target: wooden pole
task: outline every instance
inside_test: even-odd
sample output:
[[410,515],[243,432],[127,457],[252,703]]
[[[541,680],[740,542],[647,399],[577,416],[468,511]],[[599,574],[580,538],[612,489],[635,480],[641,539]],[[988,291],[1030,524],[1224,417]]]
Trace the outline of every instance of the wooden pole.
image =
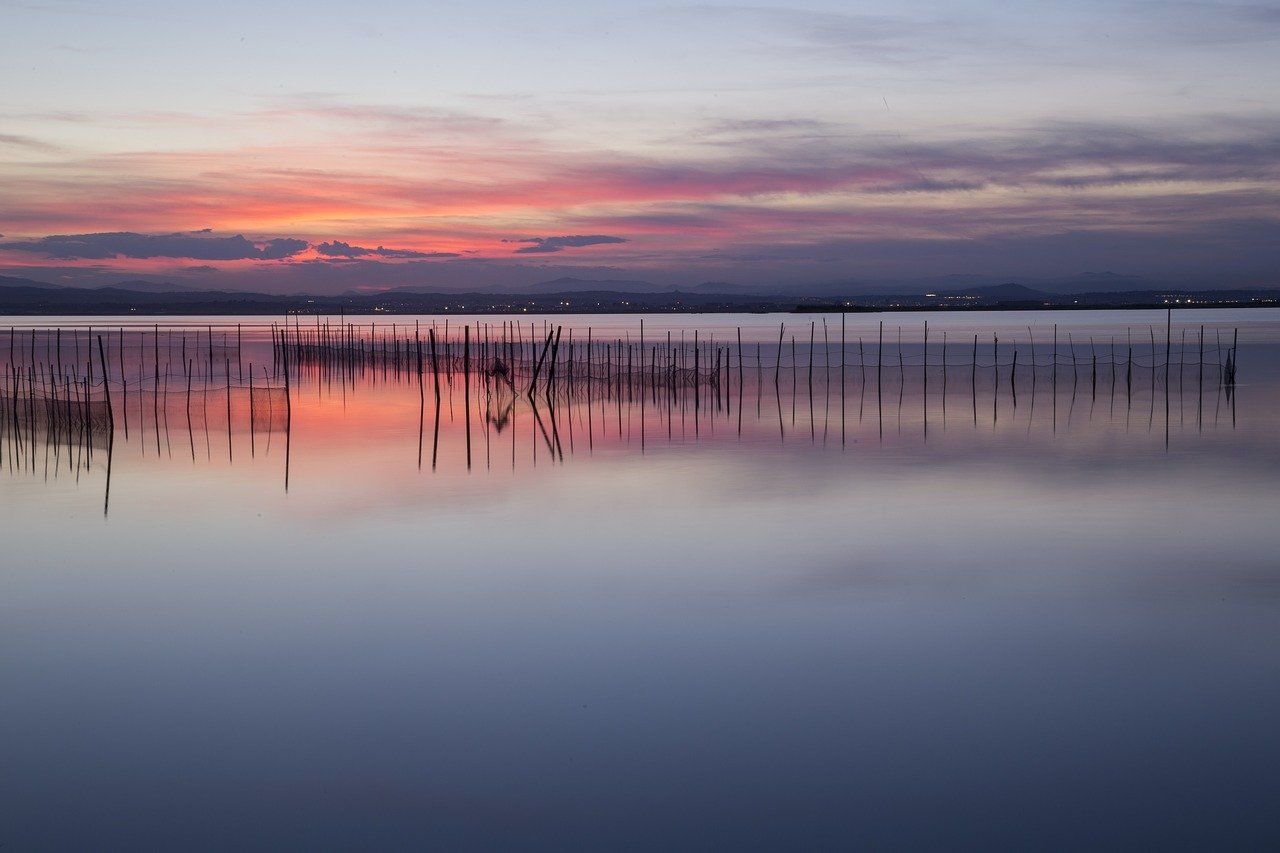
[[102,370],[103,382],[108,412],[109,429],[114,433],[114,419],[107,367],[105,359],[105,351],[101,335],[97,339],[99,356]]
[[877,353],[877,367],[876,371],[877,393],[879,396],[881,390],[882,380],[883,352],[883,320],[880,320],[878,330]]
[[785,323],[781,323],[778,345],[777,358],[775,368],[775,386],[780,382],[780,368],[781,364],[783,343],[785,327]]

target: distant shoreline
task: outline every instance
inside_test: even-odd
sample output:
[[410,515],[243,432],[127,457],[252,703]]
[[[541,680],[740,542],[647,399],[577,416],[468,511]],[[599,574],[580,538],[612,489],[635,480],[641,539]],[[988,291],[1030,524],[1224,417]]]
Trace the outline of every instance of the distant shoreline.
[[1026,312],[1193,310],[1259,309],[1280,308],[1280,301],[1240,303],[1224,302],[1031,305],[965,305],[943,306],[916,305],[874,306],[806,305],[758,307],[708,307],[565,308],[537,307],[502,310],[477,308],[439,309],[419,309],[321,308],[299,309],[295,307],[275,309],[253,306],[149,306],[145,309],[130,308],[87,310],[66,307],[44,310],[8,310],[0,303],[0,318],[59,316],[92,318],[97,317],[235,316],[239,317],[326,316],[378,317],[415,316],[496,316],[559,315],[566,316],[611,315],[802,314],[856,314]]
[[954,313],[1028,311],[1081,311],[1176,310],[1221,309],[1240,308],[1249,309],[1280,308],[1280,299],[1271,301],[1242,303],[1229,301],[1182,303],[1153,302],[1147,303],[1020,305],[1016,304],[937,306],[845,307],[797,306],[791,313],[910,313],[931,312]]
[[330,296],[219,291],[147,291],[123,287],[77,288],[30,284],[0,286],[0,316],[129,316],[210,315],[268,317],[291,315],[357,316],[448,315],[607,314],[826,313],[907,313],[930,312],[1208,309],[1280,307],[1280,289],[1154,290],[1062,294],[1037,291],[1014,284],[926,294],[854,294],[837,296],[682,292],[578,291],[515,293],[389,291],[376,293]]
[[106,317],[189,317],[193,316],[262,318],[267,317],[391,317],[414,316],[484,316],[507,317],[555,315],[562,316],[614,315],[621,316],[658,315],[683,316],[727,314],[752,314],[763,315],[786,314],[905,314],[928,313],[960,314],[981,313],[1101,311],[1114,312],[1152,310],[1208,310],[1280,308],[1280,304],[1245,304],[1218,303],[1210,304],[1172,305],[1162,304],[1018,307],[1004,306],[981,306],[945,308],[904,306],[880,308],[856,307],[798,307],[790,309],[695,309],[673,310],[647,309],[625,310],[538,310],[512,311],[468,310],[447,311],[431,310],[374,311],[370,310],[277,312],[258,310],[226,310],[76,311],[68,310],[7,312],[0,309],[0,320],[7,318],[71,317],[83,318]]

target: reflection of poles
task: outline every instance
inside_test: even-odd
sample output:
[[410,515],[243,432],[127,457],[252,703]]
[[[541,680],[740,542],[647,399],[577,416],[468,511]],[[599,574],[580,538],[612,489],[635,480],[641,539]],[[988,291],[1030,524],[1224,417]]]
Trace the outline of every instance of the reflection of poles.
[[699,358],[701,347],[698,342],[698,329],[694,329],[694,435],[700,434],[701,414],[703,407],[703,378],[700,373]]
[[1202,429],[1203,413],[1203,388],[1204,366],[1204,326],[1201,324],[1199,332],[1198,367],[1198,392],[1197,415],[1197,422],[1198,430]]
[[105,489],[104,494],[103,515],[105,519],[108,515],[114,439],[114,418],[109,383],[109,376],[105,359],[105,351],[101,335],[97,339],[99,355],[102,369],[103,382],[108,412],[108,425],[109,431],[108,440]]
[[185,405],[189,436],[189,442],[191,450],[193,462],[195,461],[195,454],[193,433],[191,415],[191,386],[193,370],[193,364],[191,359],[188,359],[188,368]]
[[1240,330],[1237,326],[1231,333],[1231,386],[1235,387],[1235,369],[1240,367],[1240,359],[1238,347],[1240,342]]
[[1169,445],[1169,423],[1170,411],[1169,390],[1171,355],[1171,307],[1167,310],[1166,323],[1166,348],[1165,373],[1165,448],[1167,452]]
[[1052,364],[1052,380],[1053,386],[1056,392],[1057,373],[1058,333],[1058,324],[1055,323],[1053,327],[1053,341]]
[[1156,390],[1157,357],[1156,352],[1156,343],[1154,335],[1154,326],[1149,323],[1149,331],[1151,350],[1150,391],[1149,431],[1153,425]]
[[423,369],[422,350],[420,335],[415,327],[415,344],[416,362],[420,399],[420,409],[418,455],[418,468],[421,469],[422,463],[425,410],[425,395]]
[[796,425],[796,406],[798,374],[798,358],[796,350],[796,340],[793,334],[790,339],[791,347],[792,364],[791,407],[791,419],[793,427]]
[[1071,357],[1073,380],[1073,398],[1077,390],[1078,381],[1077,358],[1072,334],[1069,331],[1068,336],[1069,346]]
[[972,353],[971,368],[971,394],[974,426],[977,426],[976,387],[976,377],[978,350],[978,335],[975,333]]
[[[249,364],[250,375],[249,380],[249,414],[251,445],[251,458],[256,458],[255,425],[253,402],[253,380],[252,361]],[[242,371],[244,365],[240,364],[238,368]]]
[[433,434],[432,470],[435,472],[438,458],[439,429],[440,425],[441,398],[438,386],[435,393],[435,405]]
[[882,379],[883,351],[883,320],[879,324],[877,347],[877,362],[876,375],[878,434],[879,438],[882,442],[883,436]]
[[471,470],[471,433],[470,429],[471,421],[470,398],[470,346],[469,323],[464,328],[463,362],[464,374],[464,398],[466,442],[466,457],[467,469]]
[[755,419],[760,420],[760,409],[762,409],[764,394],[764,342],[760,341],[755,341]]
[[1180,427],[1185,425],[1184,397],[1184,392],[1185,388],[1184,379],[1185,356],[1186,350],[1186,329],[1184,326],[1180,331],[1179,366],[1179,405]]
[[940,361],[941,365],[942,384],[941,393],[942,427],[945,432],[947,421],[947,393],[948,389],[947,360],[947,332],[944,330],[940,347],[941,353]]
[[[536,425],[540,432],[554,461],[556,457],[556,447],[546,429],[538,408],[536,398],[530,396],[529,398]],[[554,430],[554,416],[552,413],[553,423]]]
[[112,470],[114,439],[114,431],[112,431],[108,438],[106,473],[104,494],[103,513],[104,519],[108,517],[110,489]]
[[[646,419],[649,390],[645,388],[642,380],[640,392],[640,445],[642,456],[646,451]],[[573,423],[572,402],[571,398],[567,397],[566,404],[568,411],[567,419],[569,426],[571,453],[573,448]],[[656,364],[656,346],[652,348],[650,370],[648,375],[652,378]],[[644,372],[644,354],[643,345],[641,345],[640,355],[641,371]],[[572,393],[571,386],[568,394]]]
[[159,457],[160,451],[159,403],[160,393],[159,360],[159,352],[158,348],[159,334],[158,324],[155,324],[153,346],[154,350],[153,381],[153,414],[157,454]]
[[928,427],[928,322],[924,321],[923,339],[922,394],[923,398],[922,403],[923,435],[925,440],[927,440]]
[[808,411],[808,415],[810,424],[811,443],[816,443],[816,428],[814,410],[812,379],[813,353],[813,334],[814,324],[811,322],[811,341],[809,357]]
[[845,444],[845,424],[846,402],[845,370],[846,358],[846,314],[842,309],[841,317],[840,359],[841,413],[841,440],[842,448]]
[[1235,372],[1236,366],[1239,366],[1239,356],[1236,356],[1235,346],[1240,342],[1240,329],[1236,328],[1231,334],[1231,384],[1230,388],[1231,398],[1231,429],[1235,429]]
[[288,346],[281,349],[282,368],[284,379],[286,402],[286,444],[284,488],[286,493],[288,492],[289,482],[291,447],[291,397],[290,376],[288,356]]
[[777,409],[780,434],[780,442],[785,441],[785,432],[780,395],[780,385],[775,381],[775,398]]
[[226,374],[226,400],[227,428],[228,448],[229,462],[233,461],[232,450],[231,411],[231,389],[229,373],[229,357],[224,357]]
[[807,382],[811,409],[812,407],[813,377],[815,339],[815,322],[811,321],[810,337],[808,359]]
[[1127,402],[1131,402],[1132,390],[1132,372],[1133,356],[1131,328],[1127,328],[1127,352],[1126,375],[1126,392]]
[[883,321],[880,321],[878,333],[877,350],[876,383],[877,387],[877,406],[880,407],[881,396],[882,376],[883,354]]
[[171,360],[167,360],[163,386],[163,392],[166,405],[163,410],[163,421],[165,440],[165,445],[168,455],[172,457],[168,418],[168,384],[171,371]]
[[[1078,388],[1077,383],[1073,381],[1071,394],[1071,398],[1067,416],[1066,428],[1070,430],[1076,401]],[[1074,349],[1072,349],[1073,357],[1073,375],[1075,371]]]
[[1096,400],[1097,370],[1097,357],[1095,345],[1092,336],[1090,336],[1091,362],[1091,402]]
[[557,455],[562,463],[564,456],[561,442],[558,431],[555,402],[548,398],[548,416],[551,422],[552,434],[554,441],[554,448],[551,450],[553,462]]
[[738,436],[741,437],[744,399],[744,387],[743,360],[744,356],[741,335],[741,329],[739,325],[736,331],[737,337],[738,363]]
[[998,419],[998,394],[999,382],[998,375],[999,367],[998,344],[998,336],[993,334],[993,429]]

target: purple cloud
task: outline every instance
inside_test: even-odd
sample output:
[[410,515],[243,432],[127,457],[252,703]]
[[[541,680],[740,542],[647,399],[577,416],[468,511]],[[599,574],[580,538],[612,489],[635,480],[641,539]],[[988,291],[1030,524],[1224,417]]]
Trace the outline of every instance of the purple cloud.
[[352,259],[372,256],[381,258],[400,259],[453,258],[459,257],[458,253],[440,252],[423,252],[414,250],[385,248],[381,246],[374,248],[355,246],[336,240],[331,242],[322,242],[315,246],[317,252],[327,257]]
[[554,253],[568,248],[573,248],[604,244],[616,244],[628,242],[625,238],[606,235],[563,235],[565,236],[538,237],[504,241],[509,242],[531,244],[515,250],[516,254]]
[[89,234],[51,235],[34,240],[0,243],[0,251],[22,251],[40,254],[53,259],[66,260],[126,258],[142,259],[153,258],[187,258],[199,260],[236,260],[245,259],[280,260],[299,254],[309,247],[307,241],[294,238],[276,238],[260,242],[251,241],[240,235],[225,237],[197,236],[201,232],[153,235],[130,232],[106,232]]

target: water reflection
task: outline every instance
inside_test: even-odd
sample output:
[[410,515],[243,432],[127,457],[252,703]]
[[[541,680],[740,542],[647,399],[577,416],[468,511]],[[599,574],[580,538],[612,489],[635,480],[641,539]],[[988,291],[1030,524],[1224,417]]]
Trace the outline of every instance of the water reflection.
[[466,468],[559,462],[599,446],[645,452],[655,443],[746,441],[757,447],[803,442],[822,448],[892,444],[900,448],[965,427],[990,430],[1000,443],[1034,442],[1038,431],[1098,434],[1144,431],[1165,443],[1237,425],[1238,332],[1182,326],[1175,331],[1168,314],[1162,342],[1150,325],[1148,349],[1135,348],[1131,326],[1118,346],[1115,334],[1077,341],[1073,329],[1027,329],[1025,338],[974,335],[958,343],[923,322],[917,341],[904,341],[901,325],[887,342],[884,321],[877,322],[874,342],[850,336],[841,317],[835,342],[827,317],[799,324],[803,345],[781,320],[776,341],[744,341],[740,326],[731,335],[667,330],[646,342],[642,319],[635,337],[603,339],[557,324],[478,323],[449,327],[332,325],[317,319],[315,328],[283,324],[230,333],[155,326],[150,331],[33,329],[10,335],[10,359],[0,421],[9,470],[50,477],[101,471],[108,482],[115,453],[201,463],[279,457],[284,488],[299,461],[292,452],[295,429],[324,437],[349,428],[386,451],[416,423],[416,467],[461,463]]

